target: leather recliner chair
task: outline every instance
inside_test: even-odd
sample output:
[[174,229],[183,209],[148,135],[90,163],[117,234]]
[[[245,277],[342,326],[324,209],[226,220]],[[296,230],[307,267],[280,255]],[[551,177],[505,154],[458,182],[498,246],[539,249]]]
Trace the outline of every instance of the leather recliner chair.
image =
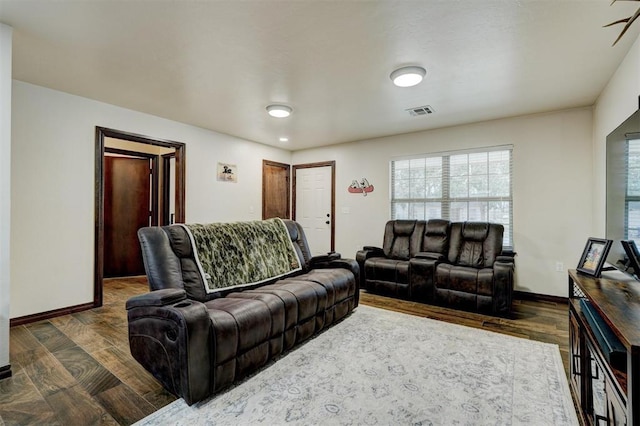
[[438,262],[435,268],[434,285],[434,303],[497,314],[504,314],[510,312],[513,289],[513,275],[514,269],[513,256],[501,256],[504,228],[500,224],[477,222],[459,222],[451,224],[449,249],[446,262]]
[[409,260],[422,250],[423,237],[425,226],[425,221],[409,220],[393,220],[386,223],[382,248],[370,246],[366,246],[355,255],[360,266],[361,274],[361,287],[372,291],[405,298],[410,297],[409,278]]

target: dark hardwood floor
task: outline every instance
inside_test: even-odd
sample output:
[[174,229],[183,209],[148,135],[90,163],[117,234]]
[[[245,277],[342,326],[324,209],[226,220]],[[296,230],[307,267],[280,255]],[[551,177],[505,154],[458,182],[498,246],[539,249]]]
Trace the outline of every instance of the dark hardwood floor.
[[[125,301],[130,297],[147,291],[146,277],[104,280],[104,307],[11,328],[10,343],[10,359],[13,377],[0,381],[0,425],[60,425],[131,424],[174,400],[173,396],[162,389],[158,382],[131,357],[128,347]],[[362,304],[392,310],[559,345],[566,371],[568,356],[568,305],[549,302],[514,300],[512,317],[508,319],[458,311],[364,293],[360,295]]]

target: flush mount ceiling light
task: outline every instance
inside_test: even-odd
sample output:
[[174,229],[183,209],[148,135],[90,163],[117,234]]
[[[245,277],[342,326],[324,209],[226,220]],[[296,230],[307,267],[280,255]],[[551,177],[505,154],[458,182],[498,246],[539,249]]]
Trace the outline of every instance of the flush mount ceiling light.
[[289,140],[289,138],[285,137],[280,137],[279,140],[281,142],[288,142]]
[[292,112],[292,108],[288,106],[284,105],[280,105],[274,104],[266,107],[266,109],[269,115],[273,117],[280,118],[284,118],[289,116]]
[[423,79],[426,74],[426,70],[424,68],[416,66],[406,66],[408,67],[403,67],[396,70],[391,73],[390,77],[394,84],[399,87],[409,87],[414,86],[420,83]]

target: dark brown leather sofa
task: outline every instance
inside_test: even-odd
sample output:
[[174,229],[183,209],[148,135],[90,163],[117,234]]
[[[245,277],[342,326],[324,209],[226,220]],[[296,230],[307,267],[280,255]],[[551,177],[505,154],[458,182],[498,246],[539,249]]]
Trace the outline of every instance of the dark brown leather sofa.
[[438,219],[427,221],[401,220],[389,221],[386,225],[382,248],[365,247],[356,254],[356,259],[361,269],[360,286],[368,291],[439,305],[500,315],[507,315],[511,309],[514,275],[514,252],[502,253],[503,225],[481,222],[451,222]]
[[295,221],[284,221],[299,258],[304,267],[302,271],[270,283],[249,287],[205,293],[202,281],[186,231],[182,226],[152,227],[140,229],[139,236],[151,292],[129,299],[126,303],[131,354],[172,393],[183,398],[190,405],[207,397],[254,371],[282,353],[346,316],[358,305],[359,267],[354,260],[341,258],[336,254],[312,258],[302,229]]

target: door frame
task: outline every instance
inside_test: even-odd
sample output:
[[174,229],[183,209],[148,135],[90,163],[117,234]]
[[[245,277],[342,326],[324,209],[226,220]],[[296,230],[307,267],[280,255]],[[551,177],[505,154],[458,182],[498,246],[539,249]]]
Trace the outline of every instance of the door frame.
[[[162,213],[162,218],[161,225],[168,225],[172,224],[170,213],[170,204],[168,201],[170,197],[170,160],[176,158],[176,153],[171,153],[167,154],[163,154],[162,157],[162,180],[163,184],[162,189],[163,194]],[[176,177],[177,180],[177,174]]]
[[335,170],[336,162],[334,161],[319,162],[293,165],[292,168],[293,172],[292,181],[292,219],[296,220],[296,189],[297,170],[301,169],[323,167],[331,166],[331,246],[331,252],[335,251],[335,218],[336,220],[335,211]]
[[109,137],[139,143],[175,149],[176,159],[176,198],[175,202],[176,216],[176,222],[185,222],[185,188],[186,166],[186,144],[179,142],[151,138],[143,135],[97,126],[95,130],[95,210],[94,214],[95,218],[94,277],[94,294],[93,307],[100,307],[103,303],[104,255],[104,168],[105,138]]
[[291,190],[290,179],[291,181],[291,165],[284,163],[277,162],[270,160],[263,160],[262,171],[262,219],[265,220],[265,213],[267,196],[266,191],[265,166],[271,166],[286,169],[287,173],[287,182],[288,186],[286,194],[287,199],[286,201],[288,208],[287,217],[283,219],[288,219],[292,217],[291,196],[290,194]]

